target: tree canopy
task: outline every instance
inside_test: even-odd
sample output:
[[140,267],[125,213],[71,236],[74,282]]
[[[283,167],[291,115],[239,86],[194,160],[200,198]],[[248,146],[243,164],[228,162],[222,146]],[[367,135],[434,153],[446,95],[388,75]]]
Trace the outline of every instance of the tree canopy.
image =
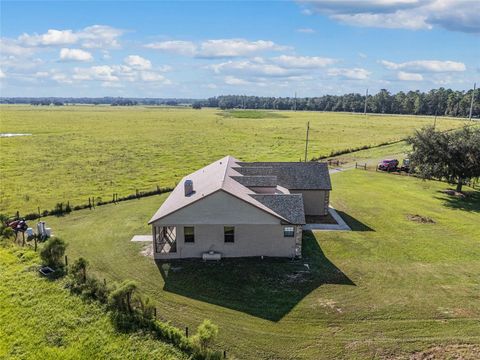
[[415,172],[422,177],[427,179],[434,178],[447,180],[450,183],[458,185],[456,190],[460,192],[464,183],[469,180],[475,178],[480,177],[480,127],[465,127],[457,131],[445,132],[436,131],[432,126],[418,131],[411,137],[408,140],[413,149],[410,155],[411,164]]
[[[415,91],[392,93],[385,89],[381,89],[377,94],[368,96],[367,103],[367,112],[374,113],[409,114],[414,115],[431,115],[465,117],[469,116],[470,103],[473,90],[465,91],[455,91],[450,89],[440,88],[425,92]],[[301,98],[289,97],[265,97],[237,95],[218,96],[199,102],[202,107],[219,107],[223,109],[241,108],[250,109],[290,110],[327,111],[364,112],[365,95],[354,93],[340,95],[326,95],[318,97],[305,97]],[[473,112],[474,117],[480,116],[480,91],[476,91]]]

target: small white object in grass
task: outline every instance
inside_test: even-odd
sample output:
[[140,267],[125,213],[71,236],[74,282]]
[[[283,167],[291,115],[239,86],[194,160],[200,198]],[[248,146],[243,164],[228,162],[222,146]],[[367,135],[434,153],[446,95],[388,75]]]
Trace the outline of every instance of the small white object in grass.
[[309,264],[306,264],[305,262],[304,266],[309,270],[310,270]]
[[0,138],[3,137],[11,137],[26,136],[30,136],[33,134],[24,133],[26,134],[16,133],[0,133]]

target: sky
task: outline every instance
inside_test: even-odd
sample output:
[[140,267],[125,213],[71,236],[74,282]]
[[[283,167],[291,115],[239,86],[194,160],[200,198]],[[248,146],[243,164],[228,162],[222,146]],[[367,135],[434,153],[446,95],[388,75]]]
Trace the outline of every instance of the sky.
[[240,94],[264,96],[315,96],[368,91],[373,94],[384,88],[392,92],[429,89],[443,87],[466,91],[480,80],[480,0],[354,0],[282,1],[95,1],[37,1],[31,2],[2,0],[0,19],[0,97],[29,96],[101,97],[106,96],[175,98],[201,98],[229,94]]

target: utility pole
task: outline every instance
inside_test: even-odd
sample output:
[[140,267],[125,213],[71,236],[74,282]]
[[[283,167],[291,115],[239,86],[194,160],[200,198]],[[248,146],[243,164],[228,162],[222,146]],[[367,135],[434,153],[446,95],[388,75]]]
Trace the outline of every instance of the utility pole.
[[473,92],[472,92],[470,108],[469,115],[469,119],[471,122],[472,118],[472,113],[474,100],[474,96],[476,88],[476,83],[474,83]]
[[297,94],[295,91],[294,104],[294,111],[298,110],[297,109]]
[[309,133],[309,122],[307,122],[306,140],[305,151],[305,162],[307,162],[308,149]]
[[366,115],[367,111],[367,107],[368,91],[368,87],[366,90],[365,100],[364,107],[364,115]]

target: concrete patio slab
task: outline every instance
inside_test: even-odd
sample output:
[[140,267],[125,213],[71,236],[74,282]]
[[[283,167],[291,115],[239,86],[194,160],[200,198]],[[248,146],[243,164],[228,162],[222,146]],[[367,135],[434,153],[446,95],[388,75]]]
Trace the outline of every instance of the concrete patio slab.
[[320,231],[350,231],[351,229],[336,211],[333,207],[329,206],[329,212],[333,218],[334,218],[337,223],[338,224],[307,224],[303,226],[304,231],[305,230]]
[[153,238],[152,235],[134,235],[132,239],[130,240],[133,242],[152,242]]

